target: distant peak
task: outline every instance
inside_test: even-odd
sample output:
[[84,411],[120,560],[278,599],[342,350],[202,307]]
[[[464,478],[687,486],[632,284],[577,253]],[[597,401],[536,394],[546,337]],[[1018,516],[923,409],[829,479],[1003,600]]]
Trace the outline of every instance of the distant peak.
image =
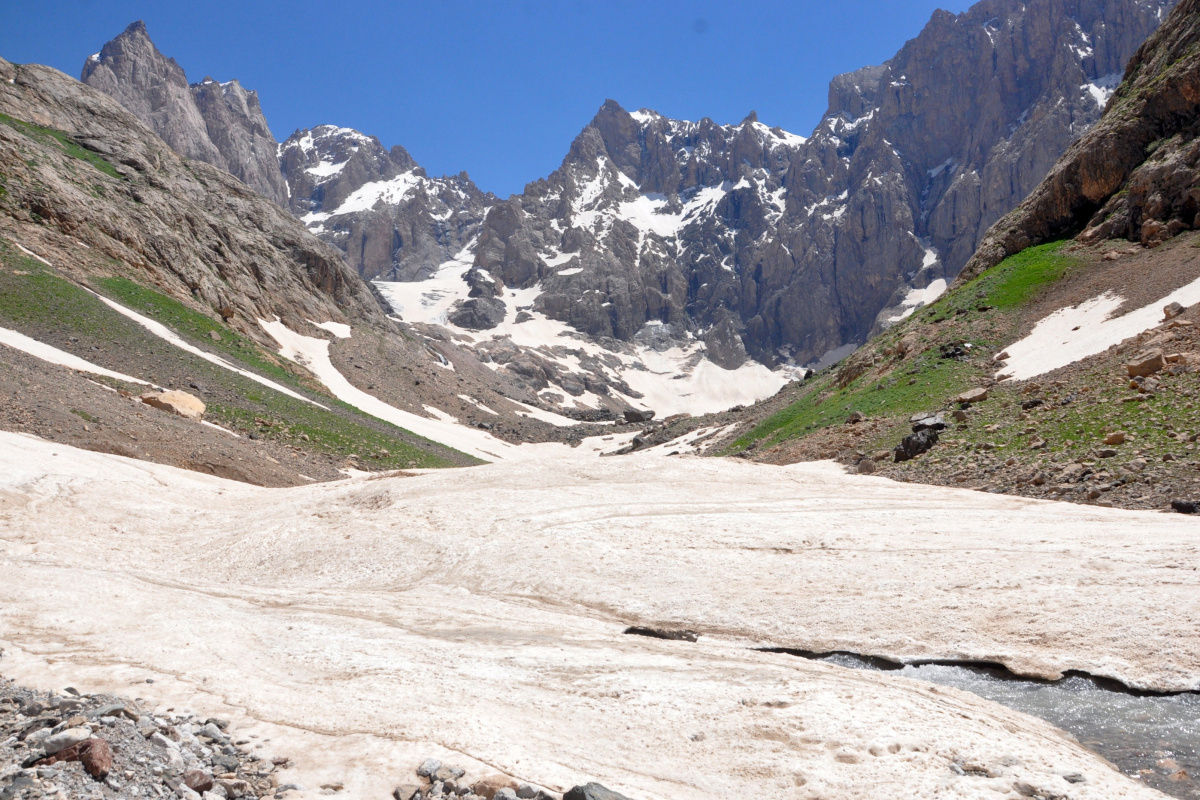
[[145,24],[143,20],[137,20],[132,23],[124,30],[123,34],[129,34],[134,35],[139,34],[148,37],[148,32]]
[[741,123],[743,124],[759,122],[758,117],[756,110],[751,110]]

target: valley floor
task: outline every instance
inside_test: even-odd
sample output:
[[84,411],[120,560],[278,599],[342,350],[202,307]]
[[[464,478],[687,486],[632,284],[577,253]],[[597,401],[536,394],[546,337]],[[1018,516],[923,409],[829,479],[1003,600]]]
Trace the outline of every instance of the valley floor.
[[[754,649],[844,650],[902,660],[945,659],[998,662],[1021,674],[1052,678],[1073,669],[1156,690],[1200,690],[1199,578],[1194,520],[1184,517],[1046,502],[849,475],[828,462],[772,467],[740,460],[664,456],[661,448],[623,458],[597,458],[618,441],[589,440],[578,448],[534,444],[536,458],[406,477],[383,475],[289,489],[269,489],[0,432],[0,673],[29,686],[136,693],[164,708],[228,718],[293,759],[300,796],[317,795],[322,784],[343,784],[349,797],[386,797],[428,755],[464,766],[471,780],[499,772],[559,791],[590,779],[642,799],[763,796],[804,798],[1041,796],[1099,798],[1160,797],[1047,724],[969,694],[885,673],[864,672]],[[622,634],[628,624],[692,629],[699,641],[666,641]]]

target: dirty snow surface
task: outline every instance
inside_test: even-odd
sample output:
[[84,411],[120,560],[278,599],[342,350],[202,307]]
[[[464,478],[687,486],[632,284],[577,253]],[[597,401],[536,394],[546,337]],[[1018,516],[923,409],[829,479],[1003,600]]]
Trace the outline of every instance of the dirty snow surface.
[[[595,779],[634,798],[986,798],[1032,794],[1078,798],[1159,798],[1044,722],[954,689],[754,649],[848,650],[898,658],[953,658],[998,661],[1027,674],[1053,676],[1073,668],[1162,689],[1200,688],[1200,597],[1194,520],[914,486],[844,473],[827,463],[775,467],[730,460],[659,456],[595,457],[614,442],[587,441],[579,449],[539,445],[538,458],[403,477],[367,477],[292,489],[265,489],[0,432],[0,671],[33,686],[133,693],[170,707],[226,717],[298,764],[292,779],[308,788],[290,797],[318,797],[322,783],[345,783],[345,797],[386,797],[426,755],[452,760],[479,776],[496,770],[555,790]],[[689,628],[702,633],[695,644],[621,634],[631,624]]]

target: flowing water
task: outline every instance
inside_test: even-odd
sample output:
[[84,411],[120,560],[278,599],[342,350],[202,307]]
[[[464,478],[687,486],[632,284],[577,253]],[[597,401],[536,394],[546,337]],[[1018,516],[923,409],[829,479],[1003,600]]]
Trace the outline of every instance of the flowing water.
[[1154,695],[1132,692],[1113,682],[1082,675],[1070,675],[1054,682],[1019,678],[1001,667],[938,664],[900,665],[850,654],[803,655],[849,668],[894,671],[903,676],[969,691],[985,698],[1042,719],[1074,735],[1085,746],[1106,758],[1128,775],[1170,795],[1191,800],[1200,798],[1200,693]]

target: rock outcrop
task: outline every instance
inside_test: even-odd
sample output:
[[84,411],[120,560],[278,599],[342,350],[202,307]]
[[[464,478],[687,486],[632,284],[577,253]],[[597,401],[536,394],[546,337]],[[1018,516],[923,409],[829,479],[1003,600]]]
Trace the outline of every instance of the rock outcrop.
[[184,70],[172,59],[160,53],[151,40],[143,22],[137,21],[85,61],[80,80],[114,98],[160,136],[172,149],[188,158],[203,161],[228,172],[258,192],[282,205],[287,205],[287,189],[277,163],[277,143],[270,131],[255,92],[245,90],[236,80],[220,83],[207,76],[201,83],[188,85]]
[[312,321],[330,320],[390,329],[379,301],[333,249],[309,233],[299,221],[225,172],[199,161],[185,161],[127,109],[105,94],[46,66],[12,64],[0,59],[0,112],[14,121],[0,126],[0,231],[36,224],[48,249],[59,240],[68,251],[83,243],[95,254],[111,260],[112,269],[211,310],[244,334],[276,349],[256,320],[279,317],[297,331]]
[[991,229],[959,279],[969,279],[1026,247],[1081,232],[1083,241],[1094,242],[1108,238],[1123,238],[1154,246],[1179,233],[1200,226],[1200,183],[1197,179],[1200,148],[1200,1],[1183,0],[1131,59],[1101,121],[1067,151],[1046,178],[1020,206]]
[[349,129],[326,125],[295,133],[279,147],[280,165],[290,193],[289,207],[318,235],[344,252],[348,262],[366,279],[419,280],[432,276],[438,267],[462,251],[479,232],[488,208],[498,201],[493,195],[480,191],[466,174],[431,179],[400,145],[385,150],[377,138]]

